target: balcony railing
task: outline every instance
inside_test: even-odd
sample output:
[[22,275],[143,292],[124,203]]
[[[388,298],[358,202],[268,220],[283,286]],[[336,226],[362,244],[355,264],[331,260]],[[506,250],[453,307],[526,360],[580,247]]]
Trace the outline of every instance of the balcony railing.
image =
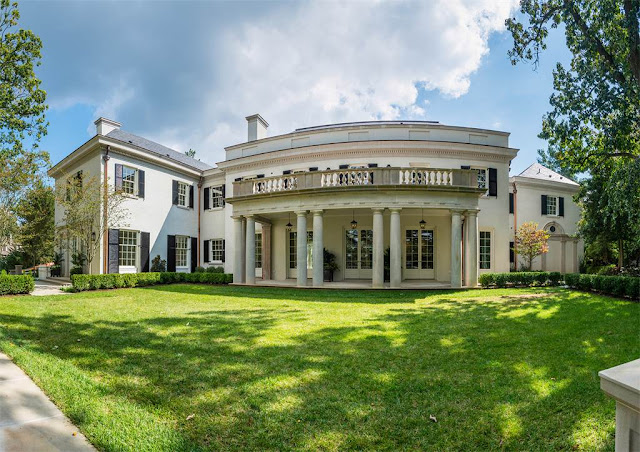
[[381,168],[348,169],[307,172],[234,182],[233,197],[237,197],[312,189],[317,189],[341,187],[396,186],[417,186],[432,187],[444,189],[457,189],[461,188],[478,189],[477,170],[450,169],[385,167]]

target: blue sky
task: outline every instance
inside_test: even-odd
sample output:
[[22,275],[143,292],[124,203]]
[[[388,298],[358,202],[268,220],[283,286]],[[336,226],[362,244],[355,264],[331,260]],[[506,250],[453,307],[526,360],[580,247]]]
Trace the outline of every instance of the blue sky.
[[43,61],[38,73],[48,94],[50,131],[41,144],[55,163],[95,134],[94,119],[102,115],[123,123],[123,129],[180,150],[197,149],[197,157],[211,164],[224,158],[223,147],[246,140],[245,116],[260,112],[270,123],[270,134],[286,133],[297,127],[356,120],[383,119],[426,119],[454,125],[491,128],[511,132],[510,145],[521,150],[511,169],[516,174],[535,161],[538,150],[547,146],[537,137],[552,89],[552,70],[558,60],[565,64],[570,60],[561,31],[552,33],[537,72],[528,63],[513,67],[506,56],[512,41],[502,22],[516,11],[512,0],[435,0],[428,2],[187,2],[33,2],[21,4],[21,26],[35,31],[43,40]]

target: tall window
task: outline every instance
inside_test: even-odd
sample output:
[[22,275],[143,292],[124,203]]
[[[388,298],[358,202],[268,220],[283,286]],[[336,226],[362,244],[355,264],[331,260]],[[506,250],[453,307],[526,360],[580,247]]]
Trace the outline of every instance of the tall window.
[[289,269],[293,269],[297,267],[297,233],[294,231],[289,231]]
[[135,267],[137,264],[137,255],[138,235],[138,231],[119,230],[119,266],[130,266]]
[[358,269],[358,231],[353,229],[347,229],[346,232],[346,261],[345,265],[346,269]]
[[406,265],[406,269],[418,269],[419,259],[418,232],[418,230],[406,230],[405,241]]
[[180,206],[187,207],[188,205],[188,186],[187,184],[182,182],[178,182],[178,205]]
[[255,267],[258,268],[262,268],[262,234],[260,233],[256,233],[255,238]]
[[212,209],[222,207],[224,206],[223,186],[215,186],[210,188],[210,205]]
[[133,168],[125,166],[122,166],[122,191],[127,194],[136,195],[136,188],[137,170]]
[[307,268],[310,269],[312,268],[313,258],[313,231],[307,231],[307,245],[306,249],[307,261]]
[[176,236],[176,247],[175,251],[176,261],[176,267],[188,267],[188,245],[189,237],[185,236]]
[[361,238],[361,269],[372,269],[373,251],[373,230],[360,230]]
[[477,172],[477,180],[478,188],[487,189],[487,179],[486,170],[484,169],[478,169]]
[[434,269],[434,259],[433,252],[434,254],[433,243],[433,230],[421,230],[421,269]]
[[557,204],[558,204],[557,200],[558,198],[554,196],[547,196],[547,215],[557,215]]
[[211,255],[211,262],[222,262],[224,259],[224,251],[225,253],[224,244],[224,239],[213,239],[210,241]]
[[491,232],[487,231],[480,231],[480,257],[479,255],[480,263],[480,269],[491,269]]

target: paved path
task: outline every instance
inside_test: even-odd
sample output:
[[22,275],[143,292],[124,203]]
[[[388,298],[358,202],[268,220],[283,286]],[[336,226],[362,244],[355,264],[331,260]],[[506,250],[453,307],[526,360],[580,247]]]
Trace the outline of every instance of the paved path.
[[5,355],[0,352],[0,452],[82,452],[95,452],[94,448],[78,430],[33,382],[28,376]]
[[66,294],[59,288],[63,287],[59,284],[53,283],[47,281],[39,280],[35,280],[35,286],[34,291],[30,294],[36,296],[55,295],[59,295]]

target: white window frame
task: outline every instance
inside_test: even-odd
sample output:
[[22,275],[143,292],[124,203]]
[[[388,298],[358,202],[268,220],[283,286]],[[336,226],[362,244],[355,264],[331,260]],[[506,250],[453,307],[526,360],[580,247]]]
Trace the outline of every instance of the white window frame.
[[[119,229],[118,246],[118,265],[120,273],[135,272],[138,270],[139,262],[140,232],[133,230],[127,230]],[[123,261],[124,250],[123,249],[124,246],[133,248],[133,263],[129,260],[131,256],[131,251],[129,251],[129,256],[126,262]],[[127,235],[129,239],[133,238],[135,241],[134,245],[129,243],[125,244],[122,243],[123,235]]]
[[[547,204],[546,209],[548,217],[549,216],[557,217],[559,208],[558,196],[553,196],[547,195]],[[553,198],[553,205],[554,211],[552,214],[550,209],[551,205],[550,202]]]
[[[476,179],[478,188],[485,189],[485,194],[484,192],[483,196],[487,196],[489,191],[489,173],[488,168],[482,167],[471,167],[471,169],[477,171],[477,174]],[[481,171],[484,175],[484,186],[480,186],[480,177]]]
[[213,263],[222,263],[224,255],[225,250],[224,243],[224,239],[210,239],[210,261]]
[[183,182],[178,181],[178,201],[177,206],[182,207],[188,208],[189,202],[189,198],[188,200],[189,194],[189,185]]
[[218,186],[211,186],[209,192],[210,196],[209,209],[219,209],[224,207],[224,199],[223,184]]
[[[493,252],[494,247],[493,245],[494,239],[494,235],[492,230],[479,230],[478,255],[478,267],[480,271],[491,271],[493,267],[493,263],[494,259]],[[482,252],[483,247],[482,242],[483,241],[482,236],[484,234],[489,234],[488,256],[489,258],[489,266],[485,268],[482,267],[482,261],[483,255],[487,254]]]
[[[189,254],[190,236],[175,235],[175,250],[176,268],[184,269],[189,267]],[[180,260],[182,257],[184,254],[184,264],[182,264]],[[179,242],[181,245],[184,240],[184,247],[179,247]]]
[[[134,196],[138,196],[138,169],[126,165],[122,165],[122,192],[127,195]],[[133,181],[127,180],[125,178],[125,171],[133,171]],[[129,183],[133,184],[130,192],[125,188]]]

